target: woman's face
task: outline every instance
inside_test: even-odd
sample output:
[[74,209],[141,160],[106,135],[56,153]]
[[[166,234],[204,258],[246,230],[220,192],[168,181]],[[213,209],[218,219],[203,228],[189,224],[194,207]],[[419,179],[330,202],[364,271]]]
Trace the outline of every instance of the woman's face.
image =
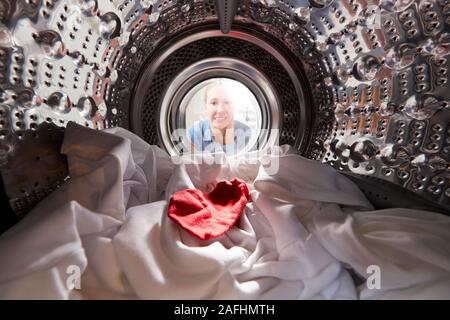
[[216,129],[220,129],[222,130],[231,127],[234,121],[234,108],[232,100],[232,94],[229,88],[224,86],[218,85],[211,88],[207,91],[206,98],[206,110],[207,116],[211,126]]

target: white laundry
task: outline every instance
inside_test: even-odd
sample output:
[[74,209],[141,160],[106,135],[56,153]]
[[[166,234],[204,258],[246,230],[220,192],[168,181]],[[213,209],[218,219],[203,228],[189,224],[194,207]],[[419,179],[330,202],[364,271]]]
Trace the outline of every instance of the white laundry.
[[[282,155],[271,158],[279,162],[280,169],[275,175],[268,171],[268,167],[259,163],[236,164],[225,160],[223,164],[190,164],[183,158],[184,164],[175,166],[167,154],[155,146],[151,146],[121,127],[98,132],[70,123],[66,130],[62,151],[68,158],[71,179],[41,202],[19,223],[0,236],[0,299],[137,299],[345,299],[450,298],[450,218],[436,213],[403,209],[375,210],[352,182],[326,165],[295,155],[290,148],[282,148]],[[194,238],[167,217],[166,206],[171,194],[185,188],[196,188],[207,191],[216,181],[240,176],[248,182],[251,197],[238,224],[221,237],[205,241]],[[371,265],[379,266],[381,271],[381,289],[370,289],[364,284],[356,287],[346,268],[351,268],[362,277],[368,277],[367,268]],[[80,289],[69,287],[70,266],[78,266],[81,274]]]

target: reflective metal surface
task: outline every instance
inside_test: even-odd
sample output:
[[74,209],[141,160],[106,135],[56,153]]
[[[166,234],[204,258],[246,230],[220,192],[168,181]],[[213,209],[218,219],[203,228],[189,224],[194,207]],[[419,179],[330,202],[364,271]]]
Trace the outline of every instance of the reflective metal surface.
[[[306,75],[291,85],[301,85],[308,102],[307,115],[301,117],[295,96],[281,91],[281,83],[290,77],[282,75],[284,67],[277,67],[278,59],[250,44],[223,42],[230,57],[237,58],[240,52],[271,81],[283,109],[280,115],[281,141],[295,145],[307,157],[328,163],[340,170],[381,178],[408,189],[442,206],[450,208],[450,86],[449,82],[450,38],[450,0],[294,0],[290,1],[260,0],[231,1],[238,8],[219,11],[235,13],[230,35],[236,30],[253,35],[262,42],[278,39],[277,45],[287,61]],[[58,0],[0,0],[0,162],[4,167],[15,157],[21,145],[33,137],[27,133],[36,130],[41,123],[50,122],[62,127],[71,120],[96,129],[119,125],[130,129],[135,84],[156,53],[177,42],[177,35],[207,25],[225,29],[230,18],[218,18],[215,0]],[[176,70],[168,65],[150,87],[148,106],[158,106],[160,97]],[[184,68],[183,59],[191,55],[201,56],[201,50],[221,44],[216,39],[208,43],[192,45],[168,60],[173,68]],[[151,144],[157,142],[157,110],[148,110],[142,118],[147,130],[143,135]],[[299,135],[298,126],[303,119],[308,119],[307,126]],[[9,193],[16,195],[13,182]]]

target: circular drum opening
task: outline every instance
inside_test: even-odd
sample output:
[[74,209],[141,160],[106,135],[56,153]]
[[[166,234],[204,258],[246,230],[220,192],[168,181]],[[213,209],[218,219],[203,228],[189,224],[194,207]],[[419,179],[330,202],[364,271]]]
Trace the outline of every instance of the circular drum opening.
[[192,149],[188,151],[223,151],[230,156],[246,150],[250,150],[254,148],[262,129],[262,111],[258,100],[249,88],[240,82],[229,78],[212,78],[199,83],[189,90],[182,100],[177,113],[177,129],[185,129],[185,135],[187,139],[183,146]]
[[204,151],[217,152],[223,151],[228,155],[234,155],[240,152],[259,149],[278,138],[280,104],[275,94],[275,90],[266,76],[249,64],[237,59],[225,57],[216,57],[198,61],[188,66],[173,79],[163,94],[159,114],[159,135],[161,142],[171,155]]
[[[292,63],[276,42],[242,31],[234,31],[226,35],[218,30],[209,30],[201,29],[185,34],[181,34],[160,46],[158,51],[146,62],[135,87],[130,108],[131,129],[150,143],[157,143],[165,148],[170,154],[175,155],[196,151],[217,151],[221,149],[228,155],[233,155],[246,150],[256,150],[271,144],[289,144],[301,150],[307,145],[312,116],[310,90],[300,63]],[[233,105],[233,116],[222,111],[217,114],[210,113],[208,119],[208,109],[201,92],[215,82],[223,84]],[[225,130],[217,134],[212,133],[219,129],[221,121],[226,122],[232,118],[237,132],[229,133]],[[209,133],[201,134],[203,128],[210,128]],[[200,142],[191,141],[195,135]],[[237,134],[239,128],[245,133]]]

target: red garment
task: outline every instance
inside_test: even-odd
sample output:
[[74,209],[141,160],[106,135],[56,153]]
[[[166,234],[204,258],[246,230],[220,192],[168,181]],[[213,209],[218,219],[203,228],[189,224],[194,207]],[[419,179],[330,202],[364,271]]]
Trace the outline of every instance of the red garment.
[[205,240],[222,235],[232,227],[237,222],[244,207],[249,199],[249,192],[245,182],[236,178],[229,181],[220,181],[212,192],[206,194],[201,191],[194,189],[187,189],[174,193],[170,200],[168,208],[168,215],[182,227],[193,235],[203,240]]

